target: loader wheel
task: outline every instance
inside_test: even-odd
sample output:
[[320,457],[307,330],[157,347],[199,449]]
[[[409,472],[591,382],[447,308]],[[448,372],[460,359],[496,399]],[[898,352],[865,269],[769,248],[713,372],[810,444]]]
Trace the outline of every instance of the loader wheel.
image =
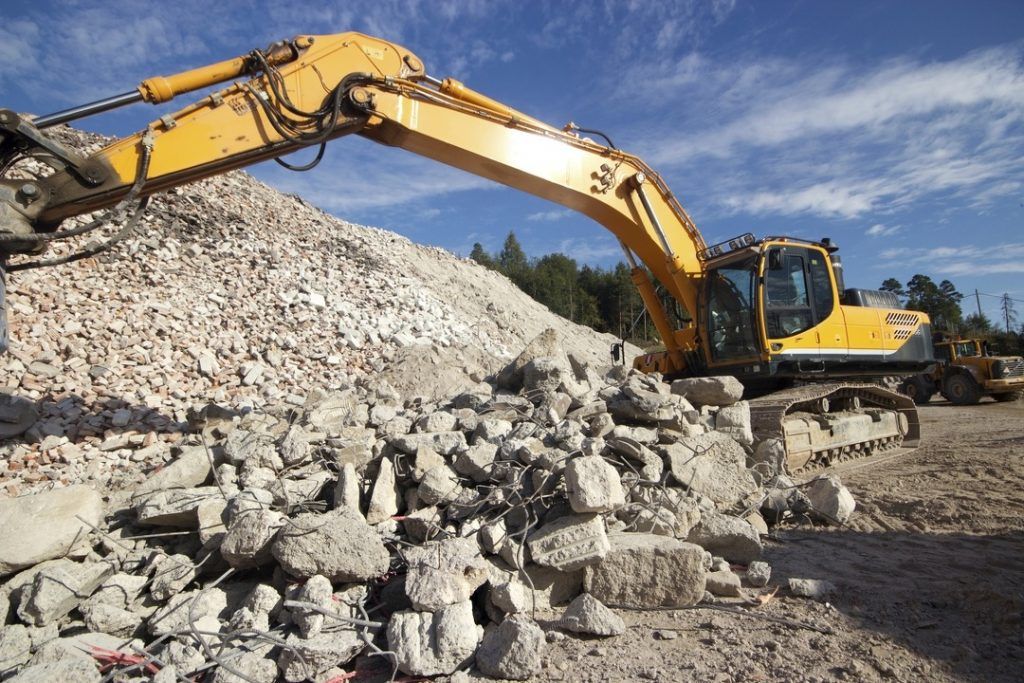
[[946,398],[956,405],[973,405],[978,403],[981,396],[981,392],[975,381],[967,375],[963,374],[956,374],[949,377],[946,381],[944,394]]
[[909,397],[918,405],[923,405],[928,403],[931,399],[934,393],[933,389],[928,381],[921,377],[911,377],[904,382],[900,388],[901,393]]
[[993,398],[997,401],[1002,402],[1010,402],[1017,401],[1024,397],[1024,391],[1020,391],[1019,390],[1005,393],[993,394]]

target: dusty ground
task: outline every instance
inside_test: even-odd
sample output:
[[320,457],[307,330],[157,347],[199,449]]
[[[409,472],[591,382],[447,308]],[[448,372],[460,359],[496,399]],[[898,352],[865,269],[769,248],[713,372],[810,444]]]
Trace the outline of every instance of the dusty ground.
[[739,615],[708,609],[620,613],[630,627],[625,635],[611,640],[569,638],[550,646],[544,680],[589,681],[657,680],[662,681],[1020,681],[1024,672],[1024,402],[957,407],[938,401],[922,409],[922,446],[915,451],[886,454],[836,468],[859,502],[848,529],[785,530],[767,544],[767,559],[773,567],[772,586],[791,576],[831,580],[840,588],[829,604],[788,596],[784,587],[770,603],[749,612],[806,623],[829,633],[769,622],[751,614]]

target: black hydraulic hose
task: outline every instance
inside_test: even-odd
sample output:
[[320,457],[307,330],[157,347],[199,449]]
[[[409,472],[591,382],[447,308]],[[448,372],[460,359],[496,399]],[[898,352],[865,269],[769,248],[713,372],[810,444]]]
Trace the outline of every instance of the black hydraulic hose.
[[607,143],[609,147],[613,149],[618,150],[615,144],[613,143],[608,135],[599,130],[594,129],[582,128],[577,126],[573,126],[574,129],[580,132],[588,134],[596,135],[602,137]]

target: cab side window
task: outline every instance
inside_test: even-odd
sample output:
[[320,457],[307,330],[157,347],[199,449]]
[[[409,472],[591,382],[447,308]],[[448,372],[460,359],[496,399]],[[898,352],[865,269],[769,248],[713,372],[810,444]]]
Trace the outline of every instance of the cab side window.
[[831,267],[826,258],[820,253],[808,251],[808,261],[811,284],[811,291],[816,322],[819,323],[826,319],[832,312],[834,305],[834,301],[830,273]]
[[765,278],[766,318],[768,336],[772,338],[781,338],[794,335],[813,327],[814,320],[807,279],[805,254],[804,250],[778,249],[778,256],[770,255],[768,268]]

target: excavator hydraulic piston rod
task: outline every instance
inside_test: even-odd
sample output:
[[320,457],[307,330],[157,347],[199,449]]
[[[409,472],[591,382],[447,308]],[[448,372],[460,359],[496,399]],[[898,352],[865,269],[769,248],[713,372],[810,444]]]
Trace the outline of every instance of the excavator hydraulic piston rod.
[[50,114],[37,117],[31,123],[38,129],[44,129],[93,115],[98,114],[138,102],[143,101],[143,94],[137,90],[133,90],[124,93]]

